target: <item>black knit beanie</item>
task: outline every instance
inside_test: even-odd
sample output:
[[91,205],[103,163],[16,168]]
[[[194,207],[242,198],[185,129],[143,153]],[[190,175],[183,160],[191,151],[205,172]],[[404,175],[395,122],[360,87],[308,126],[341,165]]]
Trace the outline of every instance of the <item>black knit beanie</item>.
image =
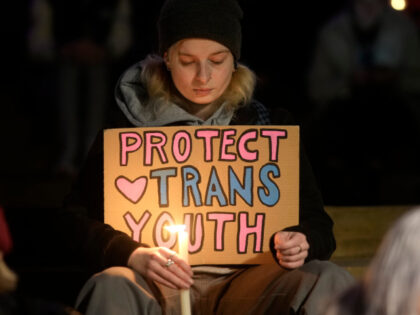
[[161,10],[158,22],[159,48],[160,55],[166,52],[171,45],[182,39],[189,38],[201,38],[210,39],[218,42],[229,48],[236,60],[240,59],[241,41],[241,26],[240,22],[243,14],[237,0],[167,0]]

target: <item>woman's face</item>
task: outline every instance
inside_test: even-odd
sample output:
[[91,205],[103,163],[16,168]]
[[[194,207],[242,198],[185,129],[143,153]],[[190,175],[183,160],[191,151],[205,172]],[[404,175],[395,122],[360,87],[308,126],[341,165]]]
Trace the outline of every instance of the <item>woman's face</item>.
[[233,56],[228,48],[218,42],[206,39],[194,39],[182,40],[171,46],[165,56],[165,62],[171,74],[174,84],[180,93],[188,100],[196,104],[210,104],[222,95],[230,83],[234,69],[234,63]]

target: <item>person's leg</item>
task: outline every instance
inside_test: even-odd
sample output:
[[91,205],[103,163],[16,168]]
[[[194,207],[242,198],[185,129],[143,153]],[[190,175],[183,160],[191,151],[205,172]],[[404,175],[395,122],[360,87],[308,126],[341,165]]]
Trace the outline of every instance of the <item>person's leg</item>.
[[89,279],[80,292],[76,302],[76,309],[85,315],[98,314],[105,315],[110,314],[122,314],[126,315],[133,314],[163,314],[164,304],[162,297],[156,286],[152,283],[147,281],[137,273],[131,269],[123,267],[113,267],[95,275]]
[[290,271],[284,269],[276,265],[264,265],[247,268],[235,274],[225,286],[225,290],[217,303],[214,310],[218,314],[297,314],[322,314],[322,309],[328,299],[354,282],[354,278],[345,270],[329,262],[312,261],[298,269]]
[[231,281],[242,268],[238,268],[239,271],[232,271],[232,273],[217,273],[218,267],[214,267],[215,270],[210,269],[206,271],[194,270],[194,283],[191,289],[192,304],[193,314],[208,315],[216,314],[217,306],[226,289]]
[[[323,314],[327,303],[335,296],[355,283],[354,277],[344,269],[328,261],[319,261],[315,260],[303,266],[300,270],[305,274],[304,279],[308,275],[312,275],[316,277],[316,280],[313,284],[312,288],[308,291],[306,286],[299,286],[299,290],[294,298],[292,305],[297,314]],[[306,285],[310,284],[307,280]]]

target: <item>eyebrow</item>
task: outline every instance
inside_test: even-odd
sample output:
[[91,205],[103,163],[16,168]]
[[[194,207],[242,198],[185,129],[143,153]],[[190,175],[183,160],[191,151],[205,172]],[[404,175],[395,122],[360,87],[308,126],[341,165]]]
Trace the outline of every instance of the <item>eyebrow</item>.
[[[213,53],[212,53],[208,56],[212,56],[224,53],[228,53],[230,51],[227,49],[222,49],[224,50],[217,51]],[[179,51],[178,54],[178,55],[185,56],[193,57],[195,55],[191,54],[190,54],[186,52]]]

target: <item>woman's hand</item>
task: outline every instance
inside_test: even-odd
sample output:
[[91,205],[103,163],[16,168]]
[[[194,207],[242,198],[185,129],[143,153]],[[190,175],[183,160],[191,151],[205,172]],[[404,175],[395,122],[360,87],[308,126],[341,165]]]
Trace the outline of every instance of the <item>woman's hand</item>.
[[274,241],[274,247],[276,250],[276,257],[279,263],[282,267],[290,269],[294,269],[299,267],[303,265],[305,260],[308,255],[309,244],[308,243],[306,237],[303,233],[297,232],[280,231],[275,234]]
[[187,262],[177,256],[177,253],[169,249],[162,247],[147,248],[141,247],[135,250],[129,257],[127,265],[132,268],[143,276],[173,289],[187,289],[192,285],[193,281],[192,279],[193,273],[191,268]]

